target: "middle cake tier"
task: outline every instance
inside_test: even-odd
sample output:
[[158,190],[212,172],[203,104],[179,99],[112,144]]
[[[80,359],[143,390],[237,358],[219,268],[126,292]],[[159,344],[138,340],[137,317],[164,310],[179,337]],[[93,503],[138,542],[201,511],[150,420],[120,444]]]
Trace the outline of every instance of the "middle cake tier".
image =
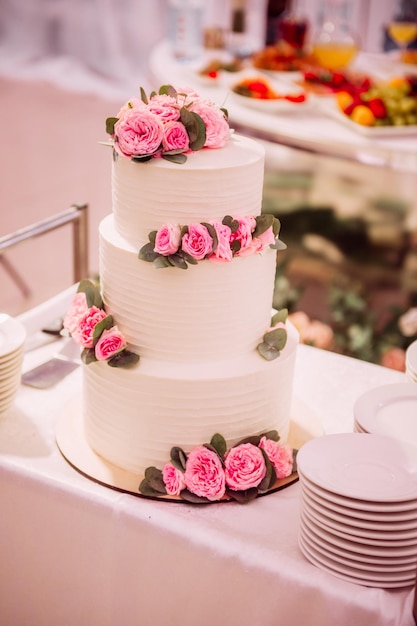
[[276,268],[276,251],[269,248],[260,253],[245,257],[235,257],[232,262],[218,264],[207,260],[183,270],[174,267],[157,269],[151,264],[138,259],[138,251],[115,231],[113,218],[110,214],[100,223],[100,280],[106,311],[111,314],[133,350],[142,356],[165,362],[188,363],[199,363],[225,361],[245,356],[254,351],[271,324],[272,290]]

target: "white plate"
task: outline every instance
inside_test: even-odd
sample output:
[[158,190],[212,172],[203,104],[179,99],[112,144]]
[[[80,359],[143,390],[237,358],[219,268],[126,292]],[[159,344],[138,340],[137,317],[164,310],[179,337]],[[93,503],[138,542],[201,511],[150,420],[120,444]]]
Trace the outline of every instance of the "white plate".
[[320,498],[312,494],[301,484],[302,494],[302,501],[306,503],[313,510],[333,520],[347,525],[350,527],[355,527],[363,530],[378,531],[395,531],[414,530],[417,538],[417,510],[413,512],[413,516],[409,519],[397,520],[387,519],[385,514],[382,514],[373,519],[364,518],[362,512],[359,518],[351,515],[351,509],[346,508],[341,512],[342,507],[323,502]]
[[386,574],[369,571],[365,572],[349,566],[340,563],[322,554],[307,544],[302,535],[300,533],[299,538],[299,546],[304,555],[311,563],[335,576],[353,583],[370,587],[389,588],[395,588],[410,586],[415,583],[415,572],[399,572],[401,573],[389,572]]
[[355,422],[363,431],[388,436],[417,445],[417,386],[411,383],[398,383],[381,386],[370,390],[364,394],[354,403],[354,416]]
[[399,571],[410,570],[414,570],[414,575],[417,567],[417,556],[398,557],[372,556],[366,554],[351,552],[341,548],[319,537],[302,523],[300,523],[300,532],[304,537],[308,538],[309,543],[321,552],[329,555],[330,557],[343,563],[347,563],[359,569],[384,570]]
[[300,522],[304,527],[308,534],[312,533],[316,536],[339,548],[347,553],[355,553],[360,555],[364,558],[371,557],[393,557],[410,560],[417,559],[417,545],[403,546],[392,546],[387,545],[381,546],[375,546],[354,541],[353,539],[346,539],[333,534],[302,514]]
[[417,339],[407,347],[406,354],[406,365],[410,371],[412,375],[417,376]]
[[323,113],[328,115],[348,127],[356,133],[369,138],[377,138],[383,137],[388,138],[392,137],[405,136],[407,137],[417,135],[417,124],[405,126],[364,126],[353,121],[339,109],[337,104],[334,98],[325,98],[318,100],[320,109]]
[[0,315],[0,359],[12,354],[16,350],[21,348],[24,343],[26,336],[26,332],[24,326],[16,319],[6,314],[2,313]]
[[365,529],[341,523],[320,513],[315,510],[304,500],[303,507],[303,512],[306,518],[316,523],[329,532],[337,536],[348,540],[351,539],[356,542],[374,546],[403,547],[412,545],[417,546],[417,533],[415,529],[400,531],[377,531]]
[[308,478],[315,484],[335,494],[364,501],[379,503],[397,503],[403,501],[414,501],[417,497],[417,447],[395,439],[378,434],[366,435],[359,433],[343,433],[341,434],[332,434],[309,441],[300,450],[297,457],[297,466],[300,474]]
[[[313,101],[308,95],[305,101],[298,103],[291,102],[283,98],[281,99],[272,99],[266,100],[244,96],[231,91],[230,94],[234,101],[239,104],[264,113],[294,113],[301,112],[303,113],[312,106]],[[293,91],[287,86],[285,93],[286,95],[298,93],[296,89]]]
[[369,501],[341,496],[320,487],[305,477],[298,471],[300,482],[308,485],[308,490],[318,495],[333,506],[334,504],[351,509],[352,514],[356,513],[360,515],[365,514],[379,515],[383,513],[390,516],[394,515],[404,515],[415,516],[417,509],[417,499],[391,503],[369,502]]

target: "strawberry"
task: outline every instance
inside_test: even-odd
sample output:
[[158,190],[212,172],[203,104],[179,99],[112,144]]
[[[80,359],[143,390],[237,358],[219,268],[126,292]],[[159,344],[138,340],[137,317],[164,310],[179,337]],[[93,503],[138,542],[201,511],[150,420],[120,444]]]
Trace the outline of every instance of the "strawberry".
[[301,93],[302,94],[294,95],[289,94],[285,96],[285,99],[291,102],[296,103],[300,103],[305,101],[307,99],[306,98],[305,94]]
[[373,98],[367,102],[367,104],[376,119],[382,119],[386,117],[387,113],[385,105],[382,99],[380,98]]

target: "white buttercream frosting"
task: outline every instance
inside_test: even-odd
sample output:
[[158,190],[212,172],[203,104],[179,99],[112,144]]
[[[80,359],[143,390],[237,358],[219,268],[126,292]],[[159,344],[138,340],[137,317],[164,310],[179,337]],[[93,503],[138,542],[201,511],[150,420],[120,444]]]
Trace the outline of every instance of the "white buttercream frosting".
[[255,350],[270,323],[277,253],[269,248],[260,253],[223,263],[204,260],[183,270],[171,267],[160,269],[138,258],[138,251],[148,240],[148,233],[168,223],[183,225],[222,219],[225,215],[258,216],[261,211],[264,159],[264,149],[252,140],[235,135],[224,149],[203,149],[188,156],[186,164],[178,165],[155,159],[145,163],[136,163],[119,156],[112,165],[113,213],[100,224],[100,280],[104,304],[133,350],[140,354],[140,362],[131,369],[109,367],[104,361],[84,366],[85,433],[92,448],[115,465],[140,474],[150,465],[161,467],[168,461],[171,446],[181,446],[187,451],[207,441],[218,431],[231,445],[246,436],[277,428],[285,441],[289,424],[293,373],[298,335],[291,327],[287,346],[276,360],[267,362]]

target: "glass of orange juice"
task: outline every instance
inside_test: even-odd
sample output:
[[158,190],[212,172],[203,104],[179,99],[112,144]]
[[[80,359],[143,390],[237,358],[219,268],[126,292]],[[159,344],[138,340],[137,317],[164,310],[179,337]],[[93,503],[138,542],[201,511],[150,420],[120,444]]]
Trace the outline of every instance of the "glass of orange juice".
[[359,51],[360,46],[359,37],[352,29],[349,22],[349,14],[350,2],[343,2],[324,3],[323,17],[321,27],[314,37],[312,44],[312,51],[316,60],[319,65],[328,69],[335,70],[342,69],[351,63]]
[[416,39],[417,35],[417,5],[401,0],[397,5],[393,13],[393,16],[387,27],[387,31],[392,40],[396,43],[400,50],[400,56],[410,43]]

